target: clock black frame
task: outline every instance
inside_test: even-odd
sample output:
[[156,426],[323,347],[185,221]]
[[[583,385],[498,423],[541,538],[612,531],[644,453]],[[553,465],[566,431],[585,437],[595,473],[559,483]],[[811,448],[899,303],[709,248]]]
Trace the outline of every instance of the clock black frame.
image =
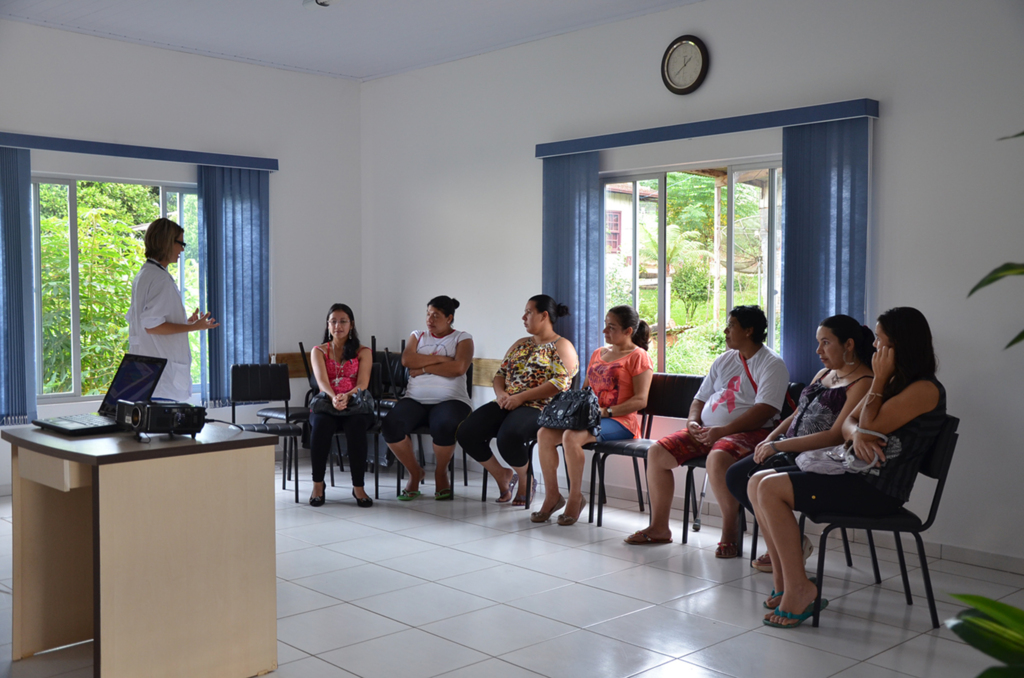
[[[662,59],[661,68],[661,75],[664,84],[669,91],[678,95],[685,95],[693,92],[700,87],[705,79],[709,69],[709,53],[707,47],[699,37],[692,35],[683,35],[672,41],[666,49]],[[681,88],[675,85],[668,76],[668,63],[670,56],[677,47],[683,42],[689,42],[696,46],[701,54],[702,62],[701,70],[694,82],[685,88]]]

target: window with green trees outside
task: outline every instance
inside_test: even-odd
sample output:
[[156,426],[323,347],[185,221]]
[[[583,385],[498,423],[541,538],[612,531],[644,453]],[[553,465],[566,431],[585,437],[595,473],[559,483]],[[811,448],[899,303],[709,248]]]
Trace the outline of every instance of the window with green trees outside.
[[[177,222],[185,229],[184,239],[188,246],[181,259],[167,269],[178,283],[188,313],[202,304],[199,297],[197,197],[194,189],[141,184],[49,179],[33,183],[34,256],[36,325],[39,352],[37,381],[39,396],[94,396],[104,394],[128,345],[128,329],[125,315],[130,305],[132,280],[145,260],[144,233],[150,222],[162,215]],[[193,382],[200,384],[205,347],[198,333],[191,333]]]

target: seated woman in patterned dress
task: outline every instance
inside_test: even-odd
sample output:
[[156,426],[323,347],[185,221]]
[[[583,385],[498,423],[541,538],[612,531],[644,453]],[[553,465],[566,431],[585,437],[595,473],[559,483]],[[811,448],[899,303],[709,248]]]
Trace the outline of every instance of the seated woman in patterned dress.
[[[817,330],[818,354],[824,367],[802,392],[795,412],[779,424],[755,450],[753,455],[738,462],[727,471],[726,480],[729,490],[748,510],[753,511],[747,496],[747,482],[757,466],[779,452],[796,453],[842,443],[842,426],[854,407],[867,392],[872,374],[870,364],[875,350],[873,346],[874,334],[849,315],[835,315],[823,320]],[[766,553],[752,562],[753,567],[763,572],[772,572],[771,556]],[[804,537],[803,552],[808,558],[813,550],[810,540]]]
[[[507,352],[492,384],[496,399],[476,409],[459,427],[456,438],[466,453],[480,463],[497,481],[500,491],[497,503],[512,502],[514,506],[524,506],[535,487],[515,489],[521,477],[526,478],[531,449],[526,449],[525,443],[536,439],[540,412],[554,395],[569,388],[578,369],[578,358],[572,343],[555,332],[553,324],[556,319],[569,314],[569,309],[547,295],[536,295],[528,301],[522,320],[529,335],[515,342]],[[500,464],[492,453],[489,442],[496,437],[498,450],[511,469]]]

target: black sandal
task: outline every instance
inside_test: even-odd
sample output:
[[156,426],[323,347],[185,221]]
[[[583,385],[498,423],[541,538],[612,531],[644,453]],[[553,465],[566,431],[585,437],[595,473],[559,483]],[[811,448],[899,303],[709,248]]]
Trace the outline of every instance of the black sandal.
[[314,507],[319,507],[325,505],[325,495],[326,485],[324,482],[324,493],[319,496],[311,496],[309,500],[309,504]]

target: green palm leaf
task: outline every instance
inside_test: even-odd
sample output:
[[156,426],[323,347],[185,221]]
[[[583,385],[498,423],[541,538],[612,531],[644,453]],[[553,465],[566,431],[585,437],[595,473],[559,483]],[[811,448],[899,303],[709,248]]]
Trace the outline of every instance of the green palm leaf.
[[977,678],[1024,678],[1024,665],[1012,665],[1014,666],[990,667],[977,676]]
[[977,610],[986,616],[998,622],[1024,637],[1024,610],[1015,607],[983,596],[968,594],[952,594],[952,596]]
[[1003,140],[1015,138],[1024,136],[1024,131],[1023,131],[1016,134],[1004,137],[1001,137],[997,140]]
[[1006,277],[1013,275],[1024,275],[1024,264],[1016,263],[1007,263],[994,269],[973,287],[969,293],[968,297],[978,290]]

